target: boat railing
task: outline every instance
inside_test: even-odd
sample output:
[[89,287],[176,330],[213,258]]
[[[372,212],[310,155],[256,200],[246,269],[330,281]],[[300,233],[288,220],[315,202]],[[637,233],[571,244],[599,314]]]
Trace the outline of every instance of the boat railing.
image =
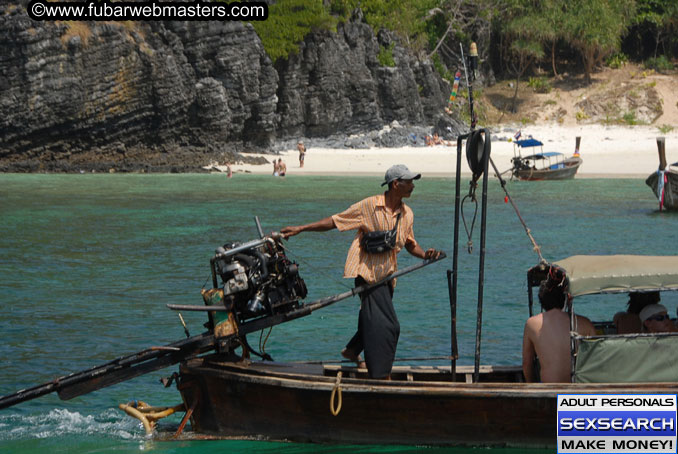
[[[453,377],[450,366],[393,366],[391,374],[391,380],[413,382],[441,382],[474,383],[475,366],[471,365],[456,365]],[[479,365],[477,382],[484,383],[519,383],[524,382],[522,371],[522,366]],[[367,369],[355,366],[324,364],[323,369],[323,376],[336,377],[338,372],[342,372],[344,378],[368,379]]]

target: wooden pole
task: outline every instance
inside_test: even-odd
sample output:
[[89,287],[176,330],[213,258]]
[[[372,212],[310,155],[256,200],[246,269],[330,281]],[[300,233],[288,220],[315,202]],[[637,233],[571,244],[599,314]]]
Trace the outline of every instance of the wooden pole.
[[666,169],[667,165],[667,163],[665,153],[665,137],[657,137],[656,141],[657,141],[658,152],[659,156],[659,170],[662,171]]
[[574,153],[575,155],[579,155],[580,151],[581,136],[577,136],[576,139],[575,151]]

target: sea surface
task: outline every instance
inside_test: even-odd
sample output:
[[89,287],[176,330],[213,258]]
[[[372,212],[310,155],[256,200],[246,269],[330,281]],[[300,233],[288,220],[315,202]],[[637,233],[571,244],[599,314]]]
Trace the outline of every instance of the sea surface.
[[[221,174],[142,175],[138,174],[26,175],[0,174],[0,396],[155,345],[163,345],[185,337],[177,314],[165,308],[166,303],[202,304],[200,291],[209,279],[209,260],[217,247],[231,241],[247,241],[258,237],[253,216],[258,216],[266,233],[286,226],[314,221],[342,210],[358,199],[381,192],[379,177],[283,177],[237,174],[230,180]],[[0,453],[188,453],[435,452],[527,452],[523,450],[384,446],[341,446],[249,441],[160,441],[145,436],[141,425],[116,407],[135,398],[157,406],[179,404],[180,396],[175,387],[163,388],[158,379],[176,371],[176,366],[68,401],[49,395],[0,411]],[[547,260],[558,260],[574,254],[676,254],[678,239],[678,215],[657,212],[657,201],[642,179],[579,179],[565,182],[509,182],[507,186]],[[520,365],[523,323],[528,315],[525,271],[539,260],[497,180],[489,181],[481,364]],[[394,300],[401,324],[398,359],[449,356],[451,331],[446,275],[450,258],[399,279]],[[265,349],[276,361],[339,360],[339,352],[357,327],[358,299],[353,298],[273,329]],[[352,281],[341,279],[345,254],[354,233],[334,232],[301,234],[286,243],[309,289],[308,301],[345,291]],[[436,247],[453,255],[454,180],[423,177],[408,202],[415,212],[415,234],[422,247]],[[480,241],[480,211],[472,235],[473,249],[469,255],[463,225],[460,236],[458,333],[460,364],[473,364]],[[596,320],[609,320],[627,301],[620,294],[575,303],[577,312]],[[183,313],[192,336],[203,331],[204,314]],[[173,431],[181,418],[174,416],[160,423],[160,430]],[[400,256],[400,268],[418,261],[404,252]],[[665,298],[671,316],[676,313],[677,300]],[[474,205],[466,203],[465,215],[470,226]],[[462,181],[462,192],[468,193],[468,181]],[[259,336],[249,336],[254,346]]]

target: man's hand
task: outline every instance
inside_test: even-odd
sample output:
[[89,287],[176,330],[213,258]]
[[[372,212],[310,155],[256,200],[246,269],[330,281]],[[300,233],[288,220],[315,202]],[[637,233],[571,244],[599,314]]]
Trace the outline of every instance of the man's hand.
[[437,259],[444,253],[441,251],[439,251],[433,248],[430,248],[425,251],[415,242],[406,242],[405,245],[406,250],[412,255],[421,259]]
[[424,259],[437,259],[441,256],[441,251],[439,251],[433,248],[430,248],[426,250],[424,255]]
[[302,231],[301,226],[288,226],[283,228],[280,232],[283,239],[287,239],[292,236],[296,235]]

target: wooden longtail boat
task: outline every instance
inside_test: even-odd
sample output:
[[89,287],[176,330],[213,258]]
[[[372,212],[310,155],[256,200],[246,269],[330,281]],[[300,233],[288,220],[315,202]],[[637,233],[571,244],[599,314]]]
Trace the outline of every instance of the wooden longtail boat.
[[[596,349],[589,349],[586,363],[576,361],[576,341],[572,342],[572,384],[524,383],[521,366],[480,366],[480,336],[482,321],[483,252],[481,252],[475,362],[473,366],[456,366],[456,272],[449,271],[452,336],[450,366],[394,366],[391,381],[367,379],[366,370],[340,365],[294,363],[250,362],[229,351],[181,362],[178,386],[186,407],[192,410],[191,421],[195,431],[217,436],[318,442],[395,444],[551,447],[556,445],[556,399],[558,394],[678,393],[678,377],[668,382],[660,380],[649,369],[646,375],[635,373],[631,378],[623,376],[623,368],[609,363],[605,381],[596,381],[601,375],[591,374],[586,366],[597,360]],[[613,256],[609,257],[578,256],[553,264],[562,274],[571,298],[598,293],[678,290],[678,257]],[[489,136],[489,131],[481,130],[458,138],[457,169],[461,168],[461,142],[467,139],[467,157],[476,179],[488,172],[490,140],[482,141],[482,134]],[[532,312],[533,290],[546,276],[550,266],[543,262],[528,271],[530,316]],[[460,202],[460,179],[458,174],[455,208],[454,269],[457,261]],[[483,215],[486,209],[487,178],[483,180]],[[603,338],[616,339],[608,321]],[[671,360],[678,361],[678,348],[674,348]],[[678,342],[678,337],[658,335]],[[230,323],[224,317],[217,325]],[[481,251],[485,251],[481,232]],[[567,309],[575,314],[572,304]],[[582,344],[590,339],[578,339]]]
[[[511,161],[513,166],[511,170],[513,177],[518,179],[527,181],[548,180],[558,180],[573,179],[583,161],[579,155],[579,151],[580,137],[577,137],[577,143],[575,153],[573,156],[566,158],[564,154],[559,152],[543,152],[543,142],[531,138],[527,139],[514,141],[514,156]],[[523,155],[522,150],[535,147],[542,147],[542,152]]]
[[[392,381],[367,379],[366,370],[338,365],[263,362],[249,362],[232,355],[210,355],[181,363],[178,387],[187,408],[193,408],[191,419],[194,431],[219,436],[319,442],[394,444],[553,447],[556,443],[556,395],[564,394],[678,394],[678,377],[671,381],[657,380],[656,368],[666,370],[678,361],[678,333],[657,335],[637,335],[641,342],[660,338],[675,345],[668,357],[659,359],[653,350],[652,363],[628,362],[626,366],[615,363],[592,374],[590,364],[602,361],[595,348],[587,350],[586,363],[573,361],[573,383],[556,384],[524,383],[520,366],[442,366],[398,366],[393,368]],[[678,290],[678,257],[612,256],[575,256],[554,264],[566,277],[569,294],[574,298],[591,294]],[[595,344],[624,341],[626,345],[618,352],[622,357],[631,347],[634,356],[642,346],[628,346],[634,337],[607,334],[578,340]],[[549,266],[541,263],[528,271],[530,313],[532,309],[532,287],[540,284]],[[612,324],[597,324],[601,332],[612,333]],[[641,365],[653,366],[643,373],[637,373]],[[633,384],[626,375],[633,368]],[[595,382],[601,377],[610,377],[604,382]],[[610,355],[609,344],[604,354]]]
[[658,137],[657,142],[660,163],[658,171],[651,174],[646,178],[646,183],[653,191],[659,202],[659,210],[678,210],[678,162],[674,163],[667,167],[667,163],[665,153],[665,137]]

